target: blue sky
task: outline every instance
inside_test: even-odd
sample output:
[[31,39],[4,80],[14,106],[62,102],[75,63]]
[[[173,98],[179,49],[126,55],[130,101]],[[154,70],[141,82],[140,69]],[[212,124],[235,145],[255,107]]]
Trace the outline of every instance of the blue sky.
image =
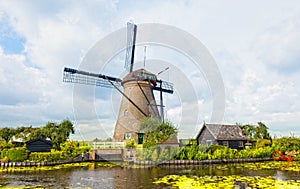
[[[111,33],[126,26],[126,21],[133,20],[138,24],[149,23],[167,24],[181,29],[196,37],[209,51],[214,58],[222,76],[225,89],[225,112],[222,123],[245,123],[255,124],[259,121],[265,122],[274,136],[288,136],[292,133],[300,137],[300,110],[300,73],[300,2],[291,0],[287,1],[212,1],[131,1],[45,1],[41,2],[32,0],[22,1],[12,0],[8,1],[0,0],[0,127],[28,125],[40,126],[49,121],[60,121],[66,118],[73,120],[77,129],[76,139],[101,138],[112,136],[120,98],[115,90],[87,88],[91,93],[77,94],[75,101],[73,86],[62,83],[62,71],[64,66],[77,68],[88,51],[100,40]],[[174,62],[174,67],[160,76],[174,83],[177,91],[173,96],[166,96],[167,117],[179,127],[179,134],[181,138],[193,137],[199,130],[203,121],[210,122],[212,107],[212,95],[204,72],[197,70],[184,57],[167,49],[148,47],[147,58],[157,58]],[[112,73],[119,77],[124,76],[123,65],[124,52],[105,65],[103,72]],[[82,107],[93,108],[94,113],[84,112],[78,118],[74,104],[79,102]],[[197,101],[189,101],[190,94],[182,92],[185,85],[189,85],[197,97]],[[182,111],[183,106],[192,115],[196,108],[198,115],[198,123],[190,122],[192,118]],[[143,45],[137,48],[137,62],[143,60]],[[178,81],[175,76],[179,71],[185,75],[186,83]],[[149,66],[155,73],[164,68],[158,68]]]
[[25,38],[23,37],[14,30],[14,28],[12,28],[8,21],[8,18],[3,16],[0,21],[0,40],[1,46],[5,54],[15,54],[22,53],[22,52],[24,49]]

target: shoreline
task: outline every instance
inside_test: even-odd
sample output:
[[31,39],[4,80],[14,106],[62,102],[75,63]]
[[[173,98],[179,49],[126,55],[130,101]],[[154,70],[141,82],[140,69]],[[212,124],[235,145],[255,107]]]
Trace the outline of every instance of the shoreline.
[[171,166],[198,165],[221,164],[242,163],[260,162],[269,161],[273,161],[273,158],[247,158],[245,159],[226,159],[218,160],[220,159],[210,160],[167,160],[159,162],[149,161],[145,160],[125,161],[111,161],[105,160],[95,161],[87,160],[83,161],[69,160],[63,160],[52,162],[1,162],[1,169],[9,168],[36,167],[44,167],[48,166],[50,167],[60,165],[76,163],[106,163],[117,164],[121,163],[126,166],[131,165],[135,165],[141,167],[158,166],[162,165],[163,166]]

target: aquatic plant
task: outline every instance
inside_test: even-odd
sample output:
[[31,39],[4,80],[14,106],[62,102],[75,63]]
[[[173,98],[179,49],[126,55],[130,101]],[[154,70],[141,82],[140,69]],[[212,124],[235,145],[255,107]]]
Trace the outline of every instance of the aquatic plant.
[[300,188],[300,180],[292,180],[286,181],[278,180],[272,177],[250,177],[234,175],[230,176],[205,176],[199,177],[195,176],[189,177],[185,175],[169,175],[162,178],[157,179],[154,183],[160,185],[167,185],[175,188],[182,189],[201,189],[214,188],[231,189],[242,185],[247,188],[251,189],[253,188],[260,189],[264,188],[265,189],[296,189]]

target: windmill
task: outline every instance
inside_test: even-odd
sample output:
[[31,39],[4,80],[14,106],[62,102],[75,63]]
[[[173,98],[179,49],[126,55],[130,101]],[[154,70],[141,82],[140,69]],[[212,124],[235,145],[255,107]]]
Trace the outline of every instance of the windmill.
[[[137,26],[132,23],[127,23],[127,43],[125,63],[125,67],[128,73],[123,79],[118,78],[96,73],[92,73],[80,70],[64,67],[63,81],[69,83],[74,83],[104,87],[111,88],[115,88],[122,96],[118,117],[115,127],[113,141],[121,141],[132,138],[136,138],[137,134],[140,129],[140,121],[148,117],[157,117],[164,121],[164,116],[163,93],[173,93],[173,84],[162,80],[158,79],[156,75],[144,69],[133,70],[134,66],[135,43],[136,43]],[[153,91],[160,91],[160,105],[156,103]],[[123,90],[119,89],[123,86]],[[157,108],[160,107],[160,112]]]

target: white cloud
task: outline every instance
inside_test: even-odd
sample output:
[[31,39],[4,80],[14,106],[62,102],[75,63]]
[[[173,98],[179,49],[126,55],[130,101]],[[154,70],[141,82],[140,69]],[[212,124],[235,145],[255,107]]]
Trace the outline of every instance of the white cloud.
[[298,13],[289,17],[285,19],[273,26],[272,26],[266,31],[259,35],[257,40],[255,44],[253,45],[257,53],[259,59],[265,63],[271,68],[282,71],[290,72],[299,71],[298,61],[300,58],[299,52],[300,50],[300,26],[299,17],[300,13]]
[[[0,15],[6,15],[12,28],[21,36],[25,38],[24,53],[7,55],[0,49],[0,105],[0,125],[10,125],[17,126],[23,124],[41,125],[47,121],[58,121],[67,117],[73,120],[73,94],[72,85],[62,83],[62,70],[64,66],[73,67],[78,67],[82,58],[89,49],[96,42],[111,32],[124,26],[127,21],[131,19],[138,23],[155,22],[173,25],[187,31],[196,37],[206,45],[214,56],[222,74],[226,91],[226,113],[224,121],[230,123],[240,122],[244,123],[262,121],[266,123],[274,133],[283,131],[282,127],[287,128],[296,134],[298,130],[300,106],[299,101],[300,88],[298,84],[299,78],[299,50],[300,37],[299,10],[297,1],[289,3],[281,1],[256,1],[252,2],[220,1],[215,2],[199,1],[169,1],[137,2],[97,1],[81,2],[77,1],[59,2],[48,1],[42,2],[0,1]],[[192,136],[199,125],[188,124],[195,120],[210,120],[212,104],[209,87],[200,71],[194,70],[187,61],[184,67],[174,63],[173,68],[164,79],[172,81],[175,85],[177,92],[174,96],[167,96],[166,100],[169,118],[177,120],[179,115],[184,115],[180,120],[188,125],[182,127],[183,137]],[[92,99],[95,114],[89,115],[88,111],[84,112],[82,120],[76,120],[78,127],[87,132],[89,137],[94,137],[98,127],[102,127],[111,137],[118,106],[118,102],[113,101],[113,105],[105,99]],[[90,100],[95,96],[80,96],[84,107],[90,107]],[[168,53],[166,59],[170,61],[175,59],[184,63],[184,59],[173,57]],[[187,113],[183,113],[178,101],[185,105]],[[190,98],[190,89],[194,89],[196,98]],[[197,108],[199,117],[195,118],[193,113]],[[174,77],[179,73],[185,76],[180,78]],[[153,72],[158,72],[162,68],[154,68]],[[111,92],[106,90],[106,98]]]

